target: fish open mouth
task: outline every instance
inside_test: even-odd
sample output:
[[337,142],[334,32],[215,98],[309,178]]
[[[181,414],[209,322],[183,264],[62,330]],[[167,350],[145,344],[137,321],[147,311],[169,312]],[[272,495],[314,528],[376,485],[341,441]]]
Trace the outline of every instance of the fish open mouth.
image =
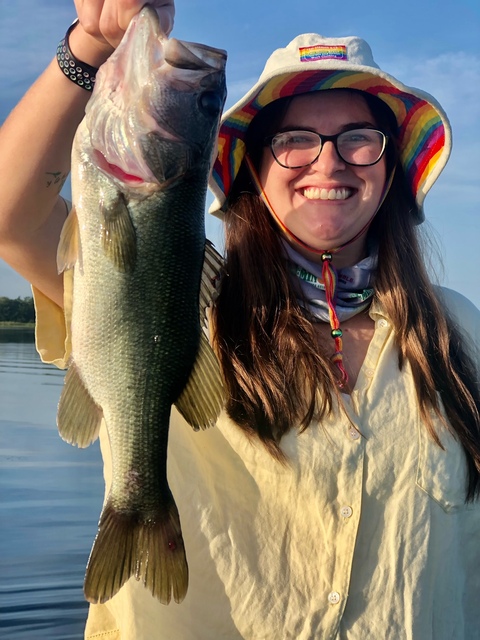
[[[104,175],[118,183],[143,194],[161,188],[167,188],[195,164],[197,149],[200,153],[209,140],[202,138],[196,146],[190,142],[192,126],[210,136],[210,122],[219,116],[225,99],[224,72],[227,52],[204,45],[166,38],[160,29],[157,12],[147,5],[132,21],[118,48],[101,67],[97,75],[95,90],[86,108],[86,135],[90,135],[89,146],[94,150],[92,160]],[[193,111],[191,119],[180,118],[164,97],[169,95],[182,96],[178,104],[190,103],[189,109]]]

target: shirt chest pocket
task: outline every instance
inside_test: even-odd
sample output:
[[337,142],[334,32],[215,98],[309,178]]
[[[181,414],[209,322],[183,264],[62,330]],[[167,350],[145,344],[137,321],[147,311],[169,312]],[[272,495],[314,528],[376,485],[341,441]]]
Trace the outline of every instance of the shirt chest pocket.
[[417,485],[442,507],[447,512],[453,512],[465,507],[465,502],[467,483],[467,468],[465,454],[462,447],[456,439],[441,425],[439,421],[435,419],[434,426],[444,448],[442,449],[430,436],[424,424],[419,424],[419,455],[416,481]]

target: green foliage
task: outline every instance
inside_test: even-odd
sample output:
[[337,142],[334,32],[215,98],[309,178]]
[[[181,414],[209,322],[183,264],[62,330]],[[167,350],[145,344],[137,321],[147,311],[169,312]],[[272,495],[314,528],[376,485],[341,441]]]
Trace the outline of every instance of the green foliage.
[[33,299],[32,297],[28,297],[12,299],[5,297],[0,297],[0,322],[8,322],[31,323],[35,322],[35,316]]

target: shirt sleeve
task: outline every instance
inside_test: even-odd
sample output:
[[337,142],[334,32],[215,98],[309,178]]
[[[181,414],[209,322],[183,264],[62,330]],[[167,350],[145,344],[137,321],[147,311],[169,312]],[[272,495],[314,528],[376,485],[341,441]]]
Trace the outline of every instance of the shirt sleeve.
[[[32,286],[36,317],[36,328],[35,333],[36,347],[42,361],[56,366],[61,369],[67,368],[71,350],[71,342],[69,312],[65,311],[40,291]],[[72,271],[64,273],[64,291],[65,309],[70,309],[73,282]]]

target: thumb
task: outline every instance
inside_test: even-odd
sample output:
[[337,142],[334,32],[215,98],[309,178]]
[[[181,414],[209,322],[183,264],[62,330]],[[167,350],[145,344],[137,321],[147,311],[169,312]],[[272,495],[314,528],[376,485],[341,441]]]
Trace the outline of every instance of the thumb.
[[174,0],[154,0],[152,4],[159,16],[160,26],[163,32],[168,36],[172,30],[174,24],[175,8],[174,4]]

